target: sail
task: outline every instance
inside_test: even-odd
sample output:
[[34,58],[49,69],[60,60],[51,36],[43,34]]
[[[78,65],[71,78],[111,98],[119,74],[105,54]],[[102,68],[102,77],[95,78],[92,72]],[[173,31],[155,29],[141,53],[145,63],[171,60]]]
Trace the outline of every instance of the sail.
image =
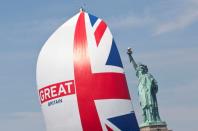
[[36,73],[39,98],[46,123],[47,131],[121,131],[139,131],[139,129],[135,115],[131,103],[131,99],[129,93],[121,59],[115,42],[109,28],[105,22],[101,19],[84,11],[81,11],[67,21],[54,32],[44,45],[39,55],[37,63],[37,69]]

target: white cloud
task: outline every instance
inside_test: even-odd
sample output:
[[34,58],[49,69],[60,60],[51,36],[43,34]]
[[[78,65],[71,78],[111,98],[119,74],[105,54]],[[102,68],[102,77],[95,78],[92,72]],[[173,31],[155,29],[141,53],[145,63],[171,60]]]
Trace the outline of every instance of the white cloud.
[[4,114],[0,114],[0,130],[3,131],[14,131],[12,130],[21,131],[43,131],[45,130],[43,118],[42,114],[39,112],[14,112],[16,113]]
[[[193,79],[189,80],[188,82],[183,84],[184,83],[177,83],[177,85],[173,88],[169,88],[166,93],[169,94],[174,94],[174,98],[176,98],[172,101],[178,102],[177,104],[178,108],[180,106],[192,105],[191,106],[196,103],[198,89],[197,87],[198,83],[197,79],[198,81],[198,76]],[[196,106],[198,109],[198,105],[193,105]],[[198,118],[198,117],[196,118],[197,120]]]
[[[193,1],[189,1],[187,5],[182,8],[184,9],[180,9],[180,10],[174,18],[174,16],[168,21],[163,22],[159,22],[158,26],[156,27],[154,32],[153,35],[158,35],[169,32],[174,31],[180,29],[182,29],[189,26],[193,23],[198,21],[198,1],[196,0],[191,0]],[[172,11],[174,12],[174,8]]]
[[[145,10],[142,15],[137,15],[130,12],[129,14],[120,16],[115,16],[110,18],[107,22],[110,23],[109,26],[114,29],[127,29],[143,27],[148,27],[152,30],[153,34],[151,35],[156,36],[165,33],[183,29],[198,21],[198,0],[191,0],[187,1],[183,0],[179,0],[175,2],[171,1],[163,1],[160,6],[154,7],[152,6]],[[178,5],[173,5],[176,4]]]
[[185,106],[181,107],[173,106],[165,107],[160,108],[161,119],[165,121],[166,121],[167,124],[169,129],[181,131],[186,131],[190,130],[192,131],[197,130],[197,125],[194,124],[195,121],[198,121],[197,116],[198,118],[197,112],[198,108],[196,108]]
[[[166,121],[170,128],[174,130],[174,129],[181,130],[189,130],[189,126],[191,130],[195,130],[198,128],[194,124],[195,121],[198,121],[198,115],[197,110],[198,112],[197,98],[197,94],[198,90],[197,86],[198,82],[197,80],[198,78],[195,78],[195,79],[185,84],[178,83],[176,86],[177,87],[167,89],[163,91],[164,97],[162,98],[166,98],[164,100],[160,99],[161,103],[162,101],[166,101],[167,104],[160,107],[160,111],[162,119]],[[177,123],[174,122],[178,121],[177,122]]]
[[153,19],[151,17],[147,16],[140,17],[140,16],[138,17],[134,15],[130,14],[130,15],[121,16],[111,17],[108,21],[107,19],[108,23],[112,23],[108,26],[110,26],[115,29],[124,29],[129,28],[140,27],[153,22]]
[[194,63],[194,65],[198,64],[198,59],[196,59],[198,56],[198,48],[178,48],[180,49],[175,49],[169,50],[171,49],[165,50],[161,50],[163,49],[153,52],[142,53],[141,55],[137,56],[137,62],[140,61],[142,61],[146,63],[150,63],[152,66],[153,68],[153,65],[155,69],[155,67],[159,67],[161,66],[166,67],[171,69],[171,67],[177,67],[178,69],[178,66],[186,66],[186,68],[191,67]]
[[[28,21],[17,22],[17,24],[11,24],[7,25],[11,27],[8,27],[11,28],[13,30],[11,31],[6,28],[9,28],[6,26],[1,28],[1,32],[2,31],[0,34],[3,32],[4,36],[2,39],[7,42],[10,43],[15,43],[13,44],[20,43],[18,44],[24,43],[28,44],[32,43],[28,40],[33,39],[37,39],[44,34],[49,33],[51,33],[55,31],[60,25],[66,21],[65,18],[58,18],[54,17],[56,18],[41,19],[29,20],[30,21],[26,20]],[[3,46],[4,43],[0,43],[0,46]],[[11,38],[13,39],[10,39]]]

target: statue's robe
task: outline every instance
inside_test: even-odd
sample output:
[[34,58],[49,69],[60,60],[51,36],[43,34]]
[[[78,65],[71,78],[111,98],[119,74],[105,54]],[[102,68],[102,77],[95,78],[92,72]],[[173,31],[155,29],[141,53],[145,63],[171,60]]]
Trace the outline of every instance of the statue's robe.
[[151,74],[145,74],[138,76],[139,80],[138,88],[138,92],[140,100],[140,104],[142,108],[143,109],[152,107],[153,108],[157,108],[157,102],[156,95],[158,88],[158,87],[154,78]]

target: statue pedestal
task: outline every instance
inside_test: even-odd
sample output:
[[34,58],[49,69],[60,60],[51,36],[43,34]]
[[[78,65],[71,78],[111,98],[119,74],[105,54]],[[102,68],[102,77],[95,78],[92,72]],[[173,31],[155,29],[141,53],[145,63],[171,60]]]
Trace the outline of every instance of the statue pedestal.
[[152,125],[142,126],[140,127],[140,131],[170,131],[172,130],[168,130],[167,125],[165,124],[158,124],[160,125],[156,124],[158,125]]

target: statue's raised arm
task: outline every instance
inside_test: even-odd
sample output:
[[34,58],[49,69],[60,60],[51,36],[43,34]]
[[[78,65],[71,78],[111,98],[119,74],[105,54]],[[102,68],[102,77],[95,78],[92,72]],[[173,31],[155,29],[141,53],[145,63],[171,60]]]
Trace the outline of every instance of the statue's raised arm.
[[130,63],[131,61],[135,70],[137,69],[137,65],[135,61],[132,56],[132,52],[133,54],[132,49],[133,48],[128,48],[127,51],[127,53],[129,57]]

